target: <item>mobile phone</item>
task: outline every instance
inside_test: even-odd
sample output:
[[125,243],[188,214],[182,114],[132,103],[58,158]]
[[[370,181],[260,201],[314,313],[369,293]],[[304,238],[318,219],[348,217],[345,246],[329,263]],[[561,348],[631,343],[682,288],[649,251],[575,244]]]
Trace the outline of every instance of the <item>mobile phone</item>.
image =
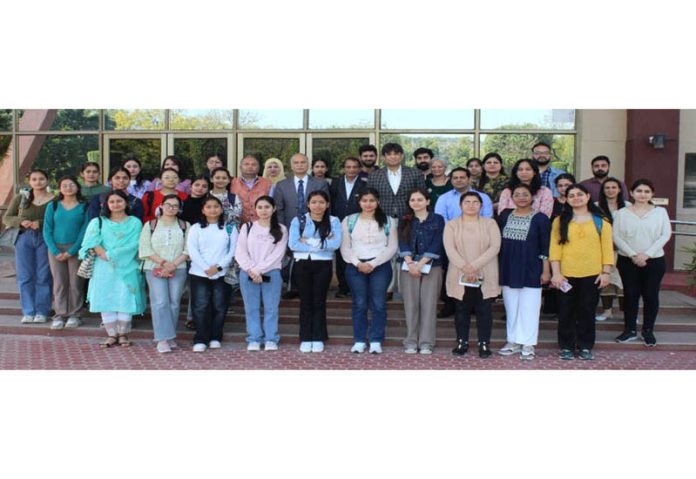
[[566,280],[564,280],[560,287],[560,290],[564,293],[566,293],[572,289],[572,285]]

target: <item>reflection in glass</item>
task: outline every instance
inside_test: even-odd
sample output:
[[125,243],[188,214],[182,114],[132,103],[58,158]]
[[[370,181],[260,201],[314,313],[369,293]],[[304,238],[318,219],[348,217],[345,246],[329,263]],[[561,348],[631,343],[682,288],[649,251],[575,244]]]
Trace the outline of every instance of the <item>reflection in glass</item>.
[[17,111],[18,125],[18,129],[22,131],[34,131],[45,130],[60,131],[99,130],[99,110],[93,109],[62,109],[58,110],[54,109],[47,110],[31,109]]
[[12,131],[12,109],[0,109],[0,131],[5,131],[9,132]]
[[[109,157],[111,169],[121,166],[126,156],[133,154],[138,158],[142,165],[143,174],[146,179],[150,180],[159,176],[162,159],[161,144],[161,140],[158,138],[153,139],[149,138],[136,139],[113,138],[109,140]],[[186,172],[184,172],[184,177],[188,177]]]
[[685,157],[684,193],[683,202],[683,208],[696,208],[696,153],[687,153]]
[[116,109],[106,110],[105,117],[105,129],[110,130],[160,130],[164,129],[165,123],[165,110],[157,109],[120,110]]
[[277,109],[273,110],[249,109],[241,109],[239,112],[239,127],[247,129],[299,129],[303,128],[303,109]]
[[575,135],[555,135],[546,133],[538,134],[481,134],[481,157],[490,152],[496,152],[502,156],[506,171],[510,171],[513,164],[521,158],[532,158],[531,147],[538,142],[544,142],[551,145],[553,156],[551,165],[564,171],[573,173],[574,169],[575,149]]
[[229,129],[233,129],[233,114],[234,110],[210,109],[205,110],[185,109],[174,109],[170,111],[170,125],[171,129],[180,130],[202,130]]
[[58,180],[65,175],[78,175],[81,164],[87,161],[99,161],[99,144],[98,135],[65,135],[61,136],[49,135],[29,135],[19,137],[19,147],[20,177],[24,177],[32,168],[41,168],[49,174],[49,181],[52,186],[56,186]]
[[330,129],[369,128],[373,128],[374,122],[374,110],[370,109],[340,110],[333,110],[313,109],[309,111],[309,128],[314,129]]
[[13,158],[11,152],[12,136],[8,135],[0,135],[0,177],[3,181],[0,181],[0,205],[4,206],[9,204],[14,192]]
[[264,165],[268,158],[279,158],[283,164],[286,173],[290,171],[289,164],[289,160],[292,155],[299,152],[300,142],[299,138],[244,138],[243,143],[243,155],[250,154],[256,154]]
[[497,110],[483,109],[480,114],[481,120],[481,129],[540,129],[571,130],[575,128],[575,110],[571,109],[539,109]]
[[189,178],[201,175],[207,170],[206,163],[207,154],[216,154],[222,158],[227,159],[227,138],[174,138],[174,154],[181,159],[187,172]]
[[473,156],[474,148],[474,139],[473,135],[466,135],[446,134],[436,135],[400,134],[389,134],[381,136],[380,152],[382,146],[387,143],[392,142],[400,144],[404,150],[404,163],[408,166],[414,166],[415,160],[413,156],[413,152],[420,147],[430,148],[434,153],[436,158],[440,158],[446,160],[449,164],[448,171],[456,166],[465,166],[466,161]]
[[385,109],[381,111],[381,128],[387,129],[474,129],[474,109],[457,110],[393,109]]
[[310,160],[310,164],[315,159],[321,159],[325,161],[329,168],[329,176],[334,177],[342,174],[342,164],[346,157],[352,156],[358,158],[358,150],[360,146],[369,144],[369,137],[357,138],[314,138],[312,142],[312,154]]

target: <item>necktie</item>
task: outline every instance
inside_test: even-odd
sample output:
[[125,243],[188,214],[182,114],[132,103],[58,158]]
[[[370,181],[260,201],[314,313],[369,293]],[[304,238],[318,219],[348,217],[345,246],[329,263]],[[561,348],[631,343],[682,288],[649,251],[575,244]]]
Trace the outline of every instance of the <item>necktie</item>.
[[305,197],[304,186],[303,184],[304,182],[301,178],[298,182],[297,196],[298,204],[298,215],[304,214],[306,212]]

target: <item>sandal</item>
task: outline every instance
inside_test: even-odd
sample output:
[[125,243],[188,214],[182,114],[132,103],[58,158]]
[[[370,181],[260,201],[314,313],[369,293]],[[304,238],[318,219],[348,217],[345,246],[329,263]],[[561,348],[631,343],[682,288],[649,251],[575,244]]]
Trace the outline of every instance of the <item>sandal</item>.
[[128,338],[127,335],[119,335],[118,338],[118,344],[122,347],[129,347],[131,346],[131,342]]
[[114,345],[118,342],[118,341],[117,337],[110,336],[98,344],[104,348],[108,348]]
[[195,326],[193,320],[186,320],[185,325],[186,328],[190,330],[195,330]]

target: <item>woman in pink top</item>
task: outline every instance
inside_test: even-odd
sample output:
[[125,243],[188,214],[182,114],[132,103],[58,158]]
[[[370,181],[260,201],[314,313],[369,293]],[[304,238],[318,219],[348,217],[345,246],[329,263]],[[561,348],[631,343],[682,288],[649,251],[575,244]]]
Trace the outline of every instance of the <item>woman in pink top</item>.
[[548,188],[541,185],[540,173],[537,165],[535,161],[527,158],[518,160],[512,168],[510,180],[508,187],[501,193],[498,205],[498,214],[507,209],[514,209],[515,205],[512,199],[511,193],[520,183],[529,185],[531,189],[533,196],[532,210],[541,212],[550,218],[553,212],[554,200],[552,191]]
[[[260,351],[262,342],[266,351],[274,351],[278,349],[279,336],[278,329],[278,310],[282,286],[281,264],[288,242],[288,232],[286,227],[278,222],[275,201],[269,196],[262,196],[255,201],[255,208],[258,219],[252,223],[243,224],[240,229],[235,257],[240,267],[240,288],[243,299],[246,318],[247,335],[247,351]],[[263,326],[260,319],[260,307],[262,299],[264,310]]]

